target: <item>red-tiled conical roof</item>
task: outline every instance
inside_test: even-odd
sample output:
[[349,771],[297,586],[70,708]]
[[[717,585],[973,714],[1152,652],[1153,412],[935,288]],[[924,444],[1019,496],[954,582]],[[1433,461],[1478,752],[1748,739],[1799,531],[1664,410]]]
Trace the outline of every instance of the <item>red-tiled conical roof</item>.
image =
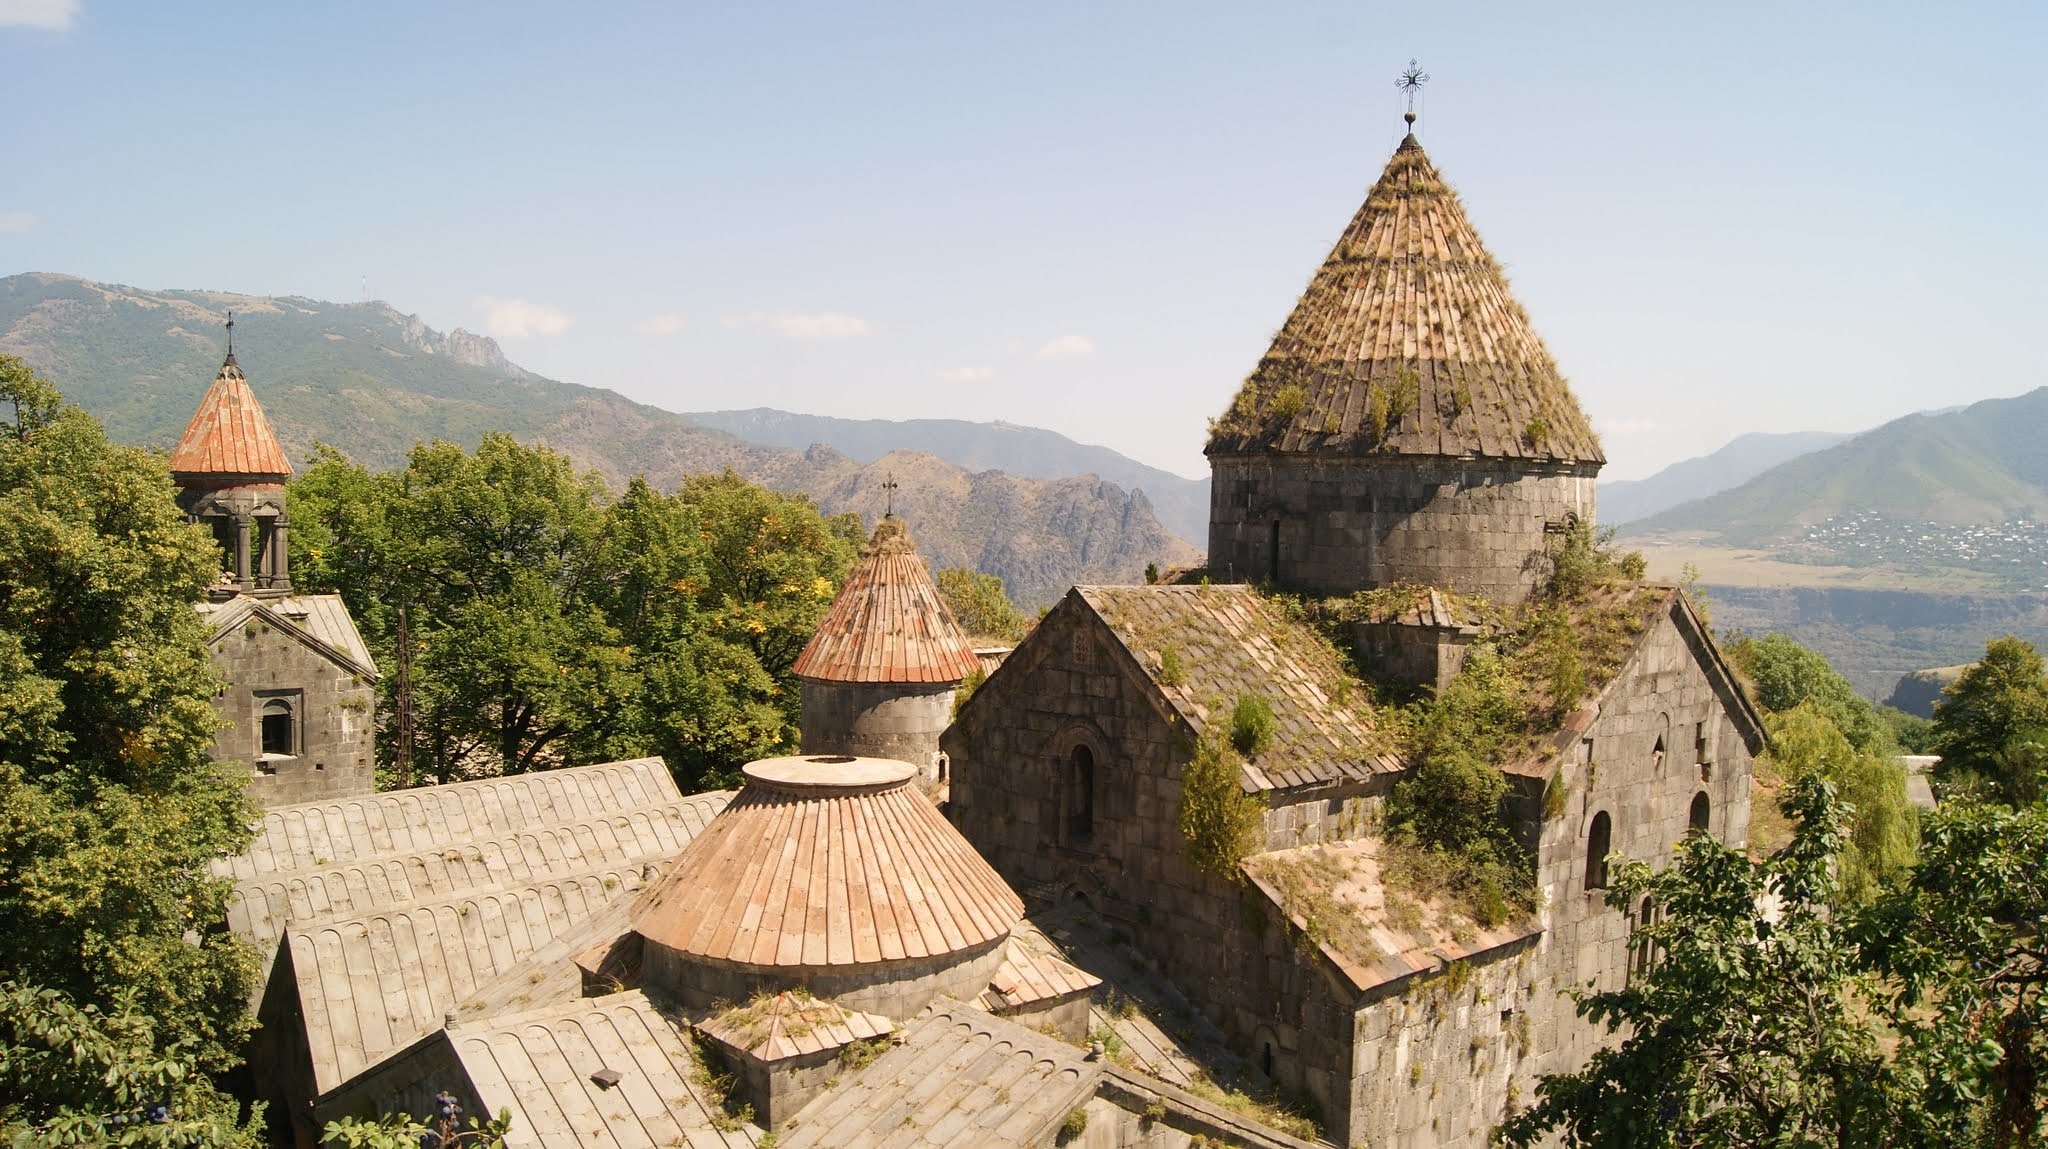
[[883,683],[954,683],[981,668],[973,647],[941,598],[928,568],[900,520],[884,516],[870,542],[811,639],[794,664],[795,675],[814,680]]
[[990,943],[1006,935],[1023,913],[1022,901],[910,781],[916,768],[896,760],[816,756],[763,760],[745,766],[746,786],[676,858],[662,878],[633,906],[633,928],[647,941],[693,957],[757,967],[846,966],[946,955]]
[[1404,140],[1229,410],[1213,426],[1208,453],[1281,452],[1501,457],[1548,461],[1605,462],[1596,434],[1456,197],[1411,134]]
[[170,469],[178,478],[212,476],[248,476],[280,481],[292,474],[292,468],[232,353],[230,353],[170,456]]

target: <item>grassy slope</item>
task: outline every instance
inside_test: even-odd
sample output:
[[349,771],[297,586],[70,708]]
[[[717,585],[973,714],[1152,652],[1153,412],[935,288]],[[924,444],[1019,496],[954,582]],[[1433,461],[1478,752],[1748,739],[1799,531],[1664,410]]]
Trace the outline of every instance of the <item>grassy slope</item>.
[[397,467],[416,440],[438,437],[470,446],[492,428],[553,446],[617,484],[637,473],[666,488],[690,473],[731,467],[757,481],[813,495],[827,512],[860,511],[871,521],[883,509],[879,482],[891,468],[904,477],[903,508],[933,566],[964,565],[999,574],[1026,605],[1048,603],[1073,582],[1137,582],[1147,562],[1187,566],[1200,556],[1161,526],[1144,497],[1087,477],[1037,481],[995,473],[976,475],[930,456],[901,455],[866,464],[830,450],[802,454],[751,444],[607,391],[540,378],[504,361],[493,342],[457,333],[444,337],[383,304],[341,304],[207,292],[145,291],[44,274],[0,278],[0,353],[20,355],[103,421],[117,440],[162,447],[172,444],[220,366],[226,310],[237,313],[238,356],[289,454],[303,462],[317,439],[375,468]]
[[1753,547],[1784,540],[1829,517],[1863,511],[1948,523],[1988,523],[2048,517],[2048,454],[2038,446],[2048,428],[2048,387],[2016,397],[1984,401],[1950,414],[1908,416],[1833,447],[1787,461],[1731,491],[1691,502],[1629,525],[1629,536],[1666,532],[1715,535],[1722,546]]

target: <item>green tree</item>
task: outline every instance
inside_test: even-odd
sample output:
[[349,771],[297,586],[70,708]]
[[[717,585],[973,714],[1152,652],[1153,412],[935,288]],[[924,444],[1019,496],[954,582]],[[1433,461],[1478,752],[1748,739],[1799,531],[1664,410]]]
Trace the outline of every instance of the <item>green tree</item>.
[[1857,749],[1815,701],[1807,700],[1786,711],[1765,715],[1771,756],[1789,778],[1819,777],[1828,780],[1852,812],[1840,855],[1842,895],[1847,904],[1863,904],[1876,897],[1880,889],[1903,882],[1911,870],[1918,844],[1918,817],[1907,796],[1905,770],[1891,754]]
[[102,1144],[257,1149],[264,1144],[261,1104],[243,1121],[238,1101],[216,1090],[196,1069],[187,1040],[161,1045],[151,1016],[136,1007],[132,989],[119,993],[113,1014],[92,1006],[80,1007],[56,991],[0,981],[0,1140],[19,1149]]
[[1920,861],[1910,886],[1889,895],[1866,916],[1862,926],[1868,958],[1895,991],[1889,1014],[1901,1035],[1897,1064],[1912,1093],[1924,1099],[1924,1144],[1977,1145],[2001,1148],[2048,1145],[2048,953],[2042,932],[2048,916],[2048,805],[2016,810],[1960,799],[1948,801],[1926,821]]
[[1791,847],[1769,859],[1756,862],[1703,834],[1687,838],[1676,865],[1663,871],[1617,858],[1607,904],[1624,913],[1647,897],[1659,908],[1660,920],[1640,927],[1637,944],[1654,947],[1655,961],[1622,988],[1583,995],[1577,1011],[1619,1035],[1618,1044],[1597,1051],[1582,1071],[1544,1077],[1536,1105],[1506,1122],[1501,1133],[1510,1145],[1534,1145],[1560,1133],[1567,1144],[1612,1149],[1670,1146],[1762,1147],[1899,1145],[1898,1092],[1864,1010],[1854,944],[1834,907],[1833,859],[1840,842],[1843,812],[1826,781],[1810,774],[1788,786],[1788,805],[1799,827]]
[[998,576],[961,568],[944,568],[936,573],[935,579],[939,592],[961,627],[970,635],[1014,643],[1022,639],[1029,627],[1029,622],[1007,596],[1003,582]]
[[1943,758],[1936,770],[1936,780],[1951,791],[1981,791],[1996,800],[2019,806],[2040,799],[2044,793],[2048,751],[2048,676],[2038,650],[2018,638],[2008,636],[1990,641],[1982,659],[1959,676],[1934,707],[1932,749]]
[[130,990],[154,1020],[154,1041],[182,1049],[198,1072],[215,1073],[233,1065],[254,980],[254,953],[224,927],[231,883],[210,875],[209,861],[245,848],[253,815],[240,779],[210,761],[218,680],[206,652],[204,627],[194,607],[217,568],[217,553],[207,534],[183,520],[162,458],[109,443],[99,426],[16,359],[0,356],[0,924],[0,980],[57,991],[72,1002],[113,1012],[118,990]]
[[1834,670],[1825,657],[1778,633],[1760,637],[1744,637],[1726,646],[1728,657],[1749,680],[1755,701],[1768,712],[1786,712],[1808,702],[1825,715],[1859,751],[1891,750],[1888,727],[1870,702],[1858,695],[1849,681]]

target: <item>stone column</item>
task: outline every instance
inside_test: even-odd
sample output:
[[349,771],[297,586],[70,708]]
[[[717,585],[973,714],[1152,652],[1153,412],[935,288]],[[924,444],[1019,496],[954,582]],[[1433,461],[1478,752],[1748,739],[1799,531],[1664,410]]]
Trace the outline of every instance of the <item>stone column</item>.
[[252,542],[251,537],[252,527],[251,516],[245,513],[237,513],[233,517],[236,533],[235,575],[238,586],[244,590],[251,589],[251,558]]
[[271,560],[272,588],[280,590],[289,590],[288,517],[280,512],[273,520],[273,527],[270,547],[272,552]]

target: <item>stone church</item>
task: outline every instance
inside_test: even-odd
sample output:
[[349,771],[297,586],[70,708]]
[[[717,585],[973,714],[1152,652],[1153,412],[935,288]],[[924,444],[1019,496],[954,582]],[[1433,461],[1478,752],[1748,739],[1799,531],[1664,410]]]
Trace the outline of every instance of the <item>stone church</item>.
[[[286,1138],[309,1146],[336,1116],[431,1112],[443,1092],[474,1114],[511,1111],[513,1146],[878,1146],[1311,1149],[1223,1091],[1175,1043],[1228,1039],[1253,1081],[1306,1099],[1337,1146],[1478,1146],[1543,1074],[1578,1067],[1604,1036],[1574,1017],[1567,990],[1629,977],[1636,920],[1604,905],[1609,854],[1658,862],[1691,832],[1744,841],[1758,718],[1682,593],[1631,585],[1616,600],[1627,647],[1545,737],[1496,763],[1510,784],[1500,815],[1528,851],[1538,892],[1533,911],[1480,925],[1448,902],[1404,895],[1382,878],[1381,803],[1410,768],[1365,683],[1327,639],[1254,582],[1317,596],[1402,587],[1352,626],[1355,663],[1375,678],[1437,688],[1454,680],[1503,610],[1542,594],[1556,541],[1592,519],[1600,449],[1583,414],[1449,189],[1410,135],[1214,432],[1210,571],[1170,585],[1074,588],[953,712],[962,682],[986,667],[945,608],[902,523],[886,515],[802,658],[803,754],[747,764],[740,789],[684,796],[658,758],[369,793],[369,660],[351,626],[290,594],[279,486],[290,470],[231,357],[176,457],[188,513],[214,523],[225,561],[214,644],[231,680],[222,758],[247,763],[269,805],[252,848],[215,866],[236,888],[229,924],[266,953],[252,1071]],[[1260,801],[1258,843],[1230,878],[1194,869],[1175,816],[1190,754],[1228,729],[1234,700],[1256,695],[1269,705],[1271,736],[1237,766],[1237,786]],[[338,745],[360,745],[359,788],[306,791],[340,776]],[[1111,992],[1114,976],[1181,1011],[1154,1017]],[[267,724],[280,690],[295,724],[290,740]]]
[[294,593],[290,580],[285,485],[293,470],[231,349],[168,460],[186,516],[209,527],[220,549],[222,574],[199,610],[209,626],[209,648],[226,684],[216,703],[226,721],[215,740],[214,759],[248,772],[250,796],[265,806],[370,793],[374,788],[375,663],[339,595]]
[[[1412,134],[1405,138],[1232,404],[1213,424],[1207,451],[1213,471],[1209,569],[1201,584],[1074,588],[967,702],[942,741],[952,760],[951,819],[1017,888],[1081,901],[1121,927],[1231,1034],[1272,1081],[1311,1099],[1337,1145],[1477,1146],[1543,1075],[1579,1067],[1604,1034],[1576,1017],[1567,990],[1616,987],[1641,960],[1629,932],[1654,906],[1623,913],[1604,904],[1608,855],[1662,863],[1685,835],[1702,831],[1739,846],[1747,837],[1752,758],[1763,746],[1759,718],[1685,597],[1673,587],[1630,586],[1618,606],[1630,638],[1625,654],[1534,749],[1497,763],[1510,785],[1501,815],[1534,860],[1535,912],[1483,927],[1444,904],[1406,896],[1380,879],[1379,805],[1408,767],[1376,729],[1369,683],[1358,682],[1322,636],[1246,581],[1318,597],[1397,587],[1349,633],[1357,663],[1372,678],[1436,688],[1450,681],[1485,628],[1475,602],[1511,609],[1541,591],[1555,542],[1592,520],[1601,450],[1586,417],[1452,192]],[[1234,702],[1252,695],[1270,704],[1273,735],[1238,767],[1238,786],[1264,806],[1260,841],[1231,881],[1195,870],[1176,822],[1183,771],[1200,742],[1228,736]]]

